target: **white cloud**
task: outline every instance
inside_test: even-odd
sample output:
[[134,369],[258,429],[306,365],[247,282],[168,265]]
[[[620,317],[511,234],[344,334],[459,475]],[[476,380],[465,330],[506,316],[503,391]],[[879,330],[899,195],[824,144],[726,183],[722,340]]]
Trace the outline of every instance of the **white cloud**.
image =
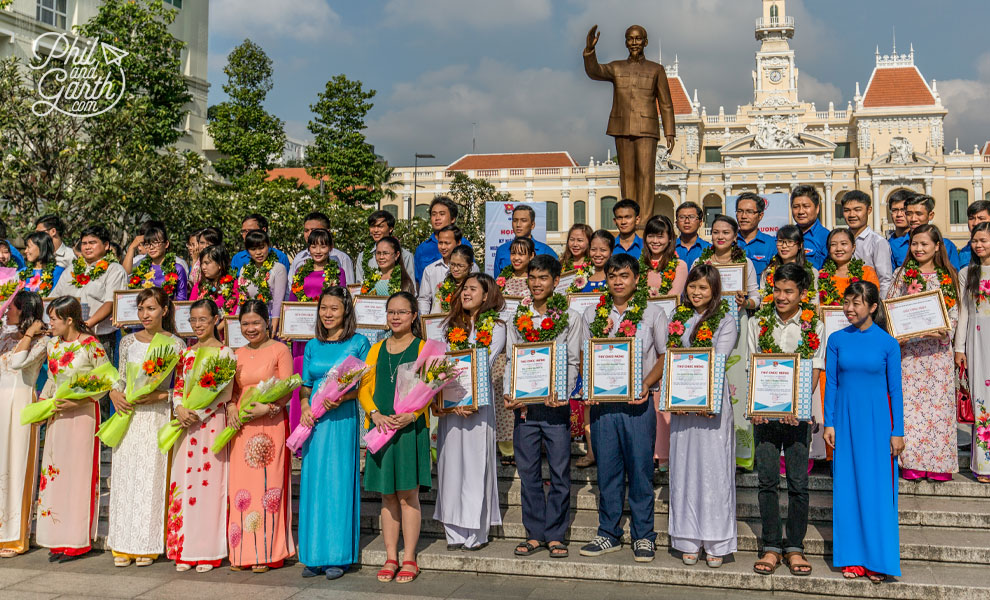
[[961,151],[971,152],[974,144],[982,148],[984,143],[990,139],[990,113],[987,109],[990,104],[990,52],[986,52],[977,61],[977,79],[958,79],[938,81],[937,87],[948,113],[945,122],[946,151],[950,151],[955,148],[955,138],[959,139]]
[[211,34],[215,32],[237,38],[252,38],[258,40],[271,40],[287,38],[315,41],[328,38],[340,38],[346,34],[340,29],[340,16],[331,9],[325,0],[294,0],[274,3],[270,0],[211,0],[210,5]]
[[439,29],[460,25],[466,25],[477,28],[488,28],[519,24],[530,24],[547,19],[551,13],[551,0],[434,0],[428,3],[421,0],[389,0],[384,9],[387,24],[394,26],[413,24],[421,24]]
[[840,88],[835,84],[827,82],[823,82],[803,71],[800,71],[798,84],[800,101],[811,102],[816,103],[817,110],[826,110],[829,102],[833,102],[836,110],[843,110],[846,108]]

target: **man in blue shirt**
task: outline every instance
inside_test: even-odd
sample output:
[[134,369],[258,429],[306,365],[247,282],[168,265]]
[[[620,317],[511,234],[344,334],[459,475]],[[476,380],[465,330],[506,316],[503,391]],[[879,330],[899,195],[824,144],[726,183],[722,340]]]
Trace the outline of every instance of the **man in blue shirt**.
[[736,218],[739,226],[737,244],[743,250],[753,263],[758,281],[769,262],[776,253],[776,241],[774,237],[760,231],[759,226],[764,215],[767,201],[762,197],[752,192],[744,192],[737,197],[736,204]]
[[21,254],[7,238],[7,234],[8,234],[6,225],[0,220],[0,238],[6,241],[11,253],[11,257],[17,265],[17,269],[20,270],[24,268],[25,264],[23,257]]
[[[970,233],[979,222],[990,222],[990,202],[983,200],[977,200],[968,206],[967,211],[967,216],[968,226]],[[959,269],[968,265],[971,260],[971,242],[967,242],[965,246],[959,250]]]
[[624,199],[613,205],[613,219],[619,234],[616,239],[613,255],[622,254],[628,254],[639,260],[643,246],[643,240],[636,232],[640,219],[640,208],[638,203],[630,199]]
[[675,216],[679,234],[675,244],[675,251],[679,258],[685,262],[689,268],[705,249],[712,245],[698,236],[698,232],[703,222],[703,212],[700,206],[694,202],[688,201],[678,206]]
[[[919,226],[927,224],[934,219],[935,200],[930,196],[922,194],[913,194],[905,200],[904,206],[905,210],[905,216],[909,226],[912,231]],[[943,235],[943,242],[950,262],[958,271],[959,267],[959,253],[955,244]]]
[[820,224],[819,218],[821,199],[819,193],[812,185],[799,185],[792,190],[790,200],[792,216],[795,223],[803,232],[806,257],[816,269],[820,269],[828,256],[827,239],[830,232]]
[[[259,213],[253,213],[248,215],[243,219],[240,233],[242,241],[250,231],[257,230],[261,230],[267,233],[269,225],[268,219]],[[234,255],[231,260],[231,270],[235,273],[239,272],[240,268],[247,264],[251,259],[247,250],[241,250]],[[270,248],[275,254],[278,261],[288,270],[290,266],[290,262],[285,253],[275,247]]]
[[899,189],[892,194],[888,201],[892,221],[894,225],[894,231],[889,234],[888,239],[891,250],[891,261],[893,269],[897,269],[906,259],[909,247],[909,237],[910,229],[905,212],[905,201],[915,193],[908,189]]
[[[512,227],[516,238],[528,238],[533,241],[536,255],[550,255],[557,259],[557,254],[551,247],[544,243],[532,238],[532,232],[535,227],[535,212],[533,208],[524,204],[514,206],[512,213]],[[510,264],[510,247],[513,240],[509,240],[498,247],[494,258],[493,273],[497,276],[504,268]]]
[[[458,214],[458,206],[448,196],[438,196],[431,202],[429,212],[433,232],[429,238],[423,242],[416,248],[414,256],[414,267],[417,286],[420,284],[426,267],[442,257],[438,247],[436,232],[455,222]],[[471,242],[465,237],[460,243],[471,246]]]

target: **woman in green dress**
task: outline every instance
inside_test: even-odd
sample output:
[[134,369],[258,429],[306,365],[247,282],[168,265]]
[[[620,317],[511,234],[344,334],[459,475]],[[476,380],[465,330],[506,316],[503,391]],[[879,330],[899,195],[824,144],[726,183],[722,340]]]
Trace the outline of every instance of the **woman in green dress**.
[[[369,430],[373,426],[383,431],[390,429],[398,430],[395,436],[376,454],[367,453],[364,477],[365,490],[382,493],[381,523],[388,558],[378,574],[379,581],[405,583],[412,581],[420,573],[415,559],[422,518],[418,493],[430,489],[432,481],[427,407],[415,413],[395,414],[393,406],[399,366],[415,362],[424,344],[423,336],[420,330],[417,303],[413,294],[403,291],[391,295],[387,303],[386,320],[391,333],[389,337],[371,347],[365,362],[372,368],[363,377],[359,393],[359,400],[366,413],[365,427]],[[404,538],[404,555],[400,571],[398,560],[398,543],[400,528]]]

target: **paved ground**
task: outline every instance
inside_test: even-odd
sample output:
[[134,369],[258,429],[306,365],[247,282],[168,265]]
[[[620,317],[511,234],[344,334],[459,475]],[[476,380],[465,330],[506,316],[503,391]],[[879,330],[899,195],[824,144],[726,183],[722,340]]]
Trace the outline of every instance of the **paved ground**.
[[[36,549],[21,557],[0,560],[0,599],[135,598],[173,600],[201,599],[272,600],[315,598],[358,600],[422,599],[501,600],[531,599],[582,600],[609,600],[660,597],[668,599],[689,598],[693,600],[727,600],[726,590],[588,582],[558,581],[544,578],[485,576],[425,571],[414,583],[403,585],[378,583],[372,570],[366,569],[352,572],[333,582],[320,578],[302,579],[300,565],[293,565],[264,574],[230,571],[226,566],[206,574],[175,572],[171,562],[160,561],[149,567],[114,568],[109,554],[96,553],[71,563],[50,565],[45,550]],[[749,593],[731,590],[732,599],[770,598],[769,593]],[[774,595],[773,598],[798,598],[790,595]]]

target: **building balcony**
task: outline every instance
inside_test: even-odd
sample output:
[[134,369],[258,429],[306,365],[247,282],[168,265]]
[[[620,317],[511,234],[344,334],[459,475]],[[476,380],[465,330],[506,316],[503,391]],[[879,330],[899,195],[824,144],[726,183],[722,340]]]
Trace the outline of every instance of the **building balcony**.
[[773,17],[769,18],[761,17],[756,19],[755,23],[756,35],[757,39],[772,33],[778,33],[790,38],[794,33],[795,21],[793,17]]

